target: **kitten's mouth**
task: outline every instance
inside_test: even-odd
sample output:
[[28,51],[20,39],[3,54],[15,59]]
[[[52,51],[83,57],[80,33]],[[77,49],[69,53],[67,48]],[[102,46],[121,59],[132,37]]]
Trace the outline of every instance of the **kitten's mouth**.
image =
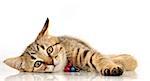
[[54,62],[54,66],[56,66],[60,64],[58,63],[60,62],[56,61]]

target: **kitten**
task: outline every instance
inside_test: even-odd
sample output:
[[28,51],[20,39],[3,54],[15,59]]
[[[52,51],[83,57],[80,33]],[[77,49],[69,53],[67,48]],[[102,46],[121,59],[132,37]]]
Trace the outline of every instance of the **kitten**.
[[99,52],[98,52],[82,41],[78,39],[70,37],[64,36],[57,37],[50,35],[48,35],[49,21],[48,17],[43,28],[37,37],[35,41],[28,46],[22,54],[22,55],[17,57],[11,58],[9,58],[4,61],[7,65],[20,71],[27,72],[57,72],[64,71],[65,67],[68,63],[72,64],[74,67],[78,68],[82,71],[99,72],[103,75],[108,76],[118,76],[122,75],[124,71],[131,71],[135,69],[137,65],[137,63],[135,59],[131,56],[127,54],[117,55],[111,55],[109,56],[103,55]]

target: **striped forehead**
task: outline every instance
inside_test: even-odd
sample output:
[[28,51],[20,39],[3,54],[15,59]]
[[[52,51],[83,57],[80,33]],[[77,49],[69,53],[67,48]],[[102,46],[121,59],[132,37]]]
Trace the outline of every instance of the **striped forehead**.
[[52,47],[60,43],[56,43],[52,45],[45,45],[39,44],[35,42],[31,44],[26,48],[25,53],[26,54],[30,55],[30,56],[32,60],[38,59],[42,59],[44,61],[48,61],[49,59],[49,55],[48,55],[46,50],[48,49],[46,48]]

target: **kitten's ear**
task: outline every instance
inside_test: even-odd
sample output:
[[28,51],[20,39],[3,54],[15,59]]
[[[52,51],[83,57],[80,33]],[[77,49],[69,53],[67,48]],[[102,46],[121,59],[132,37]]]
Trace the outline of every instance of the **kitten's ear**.
[[49,19],[47,18],[45,23],[44,26],[41,31],[37,37],[37,40],[44,36],[47,36],[48,34],[49,23]]
[[9,58],[5,60],[4,59],[4,63],[11,67],[16,69],[19,70],[21,69],[22,59],[21,57],[16,57],[14,58]]

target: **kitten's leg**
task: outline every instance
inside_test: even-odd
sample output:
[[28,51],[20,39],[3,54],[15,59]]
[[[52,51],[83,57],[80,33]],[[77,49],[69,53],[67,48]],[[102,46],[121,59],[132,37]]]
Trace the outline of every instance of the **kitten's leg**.
[[131,71],[135,70],[135,69],[137,66],[137,61],[130,55],[126,54],[122,54],[120,55],[111,55],[109,56],[114,63],[115,61],[115,63],[123,66],[126,71]]
[[98,53],[97,52],[94,56],[93,54],[92,61],[93,65],[94,65],[99,73],[100,71],[102,75],[109,76],[119,76],[123,74],[124,70],[124,69],[121,65],[114,63],[111,59],[104,56]]

